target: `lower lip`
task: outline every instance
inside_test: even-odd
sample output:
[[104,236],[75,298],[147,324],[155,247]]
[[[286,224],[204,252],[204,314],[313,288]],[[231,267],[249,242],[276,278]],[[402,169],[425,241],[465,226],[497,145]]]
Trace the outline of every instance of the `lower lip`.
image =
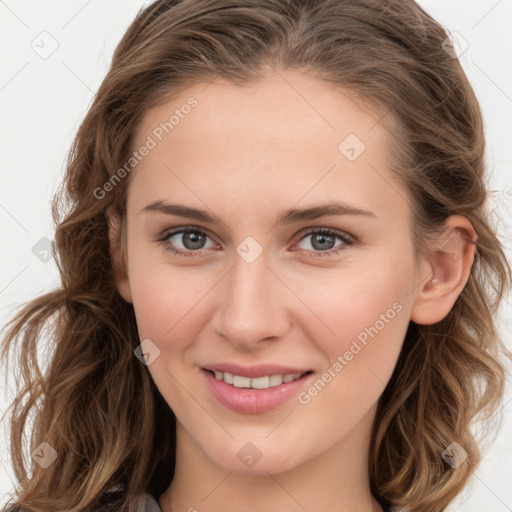
[[313,373],[303,375],[302,377],[294,381],[277,386],[265,389],[238,388],[219,380],[207,370],[203,369],[201,371],[205,377],[208,386],[212,393],[221,404],[230,409],[239,412],[247,414],[257,414],[267,412],[281,405],[300,392],[301,389],[315,377]]

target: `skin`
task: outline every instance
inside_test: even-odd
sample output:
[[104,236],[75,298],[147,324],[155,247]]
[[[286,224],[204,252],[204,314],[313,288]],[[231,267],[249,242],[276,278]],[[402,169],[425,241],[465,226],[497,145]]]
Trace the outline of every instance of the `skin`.
[[[177,417],[177,463],[174,481],[158,501],[164,512],[195,509],[208,512],[261,511],[381,511],[370,493],[367,474],[367,453],[376,404],[393,372],[409,322],[432,324],[445,317],[465,285],[473,261],[475,233],[468,220],[455,214],[446,221],[447,228],[429,258],[417,259],[412,240],[407,189],[389,170],[390,163],[385,147],[387,132],[377,123],[378,113],[358,107],[347,95],[297,71],[270,72],[260,83],[244,89],[219,79],[209,84],[195,84],[171,101],[145,112],[134,145],[140,147],[155,128],[193,95],[199,103],[133,170],[127,198],[127,261],[121,261],[117,278],[118,293],[134,306],[141,340],[149,338],[161,352],[148,369],[160,392]],[[200,367],[212,362],[235,361],[244,365],[275,363],[310,368],[319,376],[350,348],[352,341],[397,302],[402,308],[307,405],[294,398],[271,412],[249,415],[229,410],[216,401],[204,384]],[[370,212],[375,216],[333,215],[283,226],[275,224],[281,211],[339,200]],[[145,206],[157,200],[208,210],[223,219],[219,225],[158,212],[140,212]],[[157,242],[171,229],[186,226],[208,235],[202,249],[187,257],[172,254],[166,247],[173,246],[193,253],[194,248],[180,233],[164,242]],[[350,235],[358,242],[344,247],[339,254],[326,255],[345,242],[335,237],[323,252],[315,245],[313,228],[331,228]],[[355,161],[349,161],[337,147],[350,134],[356,134],[367,148]],[[235,251],[247,236],[253,237],[264,251],[250,264]],[[236,454],[250,440],[263,456],[251,469],[242,464]],[[111,243],[117,259],[120,234],[112,218]]]

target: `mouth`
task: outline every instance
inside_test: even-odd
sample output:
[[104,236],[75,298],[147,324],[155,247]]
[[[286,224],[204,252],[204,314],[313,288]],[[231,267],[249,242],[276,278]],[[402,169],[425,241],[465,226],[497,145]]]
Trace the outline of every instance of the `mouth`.
[[297,397],[302,390],[313,383],[315,377],[312,369],[302,373],[264,375],[250,378],[216,370],[202,368],[200,372],[203,376],[206,388],[209,394],[220,405],[238,413],[249,414],[263,414],[290,403],[293,397]]
[[236,388],[242,388],[259,390],[263,390],[280,386],[300,379],[307,375],[312,374],[312,370],[300,373],[280,374],[269,375],[252,378],[233,374],[228,372],[216,371],[203,368],[203,370],[207,372],[218,380]]

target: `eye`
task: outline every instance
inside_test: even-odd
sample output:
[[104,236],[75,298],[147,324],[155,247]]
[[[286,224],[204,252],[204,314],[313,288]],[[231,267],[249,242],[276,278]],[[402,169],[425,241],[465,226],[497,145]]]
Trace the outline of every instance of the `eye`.
[[[207,239],[211,238],[205,232],[192,227],[184,228],[179,228],[165,234],[165,235],[157,241],[163,243],[165,249],[175,254],[182,256],[192,256],[202,254],[202,249],[207,249],[215,246],[214,242],[210,247],[206,246]],[[179,247],[179,244],[183,245],[183,249]]]
[[[336,255],[350,246],[355,244],[355,239],[349,234],[330,228],[314,228],[301,238],[300,243],[304,242],[306,239],[310,238],[310,242],[306,244],[310,246],[302,249],[310,253],[308,256],[313,257],[319,257]],[[338,245],[334,245],[337,239],[341,241]]]
[[[166,233],[166,234],[156,242],[162,243],[165,249],[176,255],[183,256],[201,256],[205,250],[217,247],[208,234],[200,229],[192,227],[181,227]],[[303,247],[299,249],[310,257],[319,257],[336,255],[350,246],[355,245],[356,241],[351,235],[331,228],[326,228],[320,227],[312,229],[300,239],[299,244],[303,242],[310,237],[309,247]],[[210,240],[210,246],[206,245],[208,240]],[[340,242],[336,245],[337,238]]]

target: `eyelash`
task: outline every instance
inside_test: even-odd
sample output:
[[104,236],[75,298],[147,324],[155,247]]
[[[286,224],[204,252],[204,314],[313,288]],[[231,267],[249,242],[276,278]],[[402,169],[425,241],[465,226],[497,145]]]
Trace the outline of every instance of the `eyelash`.
[[[298,249],[299,252],[304,252],[309,253],[308,256],[314,258],[337,255],[341,252],[347,250],[348,246],[353,246],[357,243],[354,237],[346,233],[330,228],[318,227],[320,228],[313,228],[299,239],[297,243],[314,234],[321,234],[333,236],[341,240],[343,244],[329,250],[321,251],[310,251],[302,249]],[[166,233],[163,237],[156,241],[164,245],[165,250],[177,255],[187,257],[201,255],[204,251],[200,250],[194,251],[183,251],[174,247],[167,242],[172,237],[178,234],[193,233],[199,233],[211,238],[205,231],[192,227],[183,227]]]

